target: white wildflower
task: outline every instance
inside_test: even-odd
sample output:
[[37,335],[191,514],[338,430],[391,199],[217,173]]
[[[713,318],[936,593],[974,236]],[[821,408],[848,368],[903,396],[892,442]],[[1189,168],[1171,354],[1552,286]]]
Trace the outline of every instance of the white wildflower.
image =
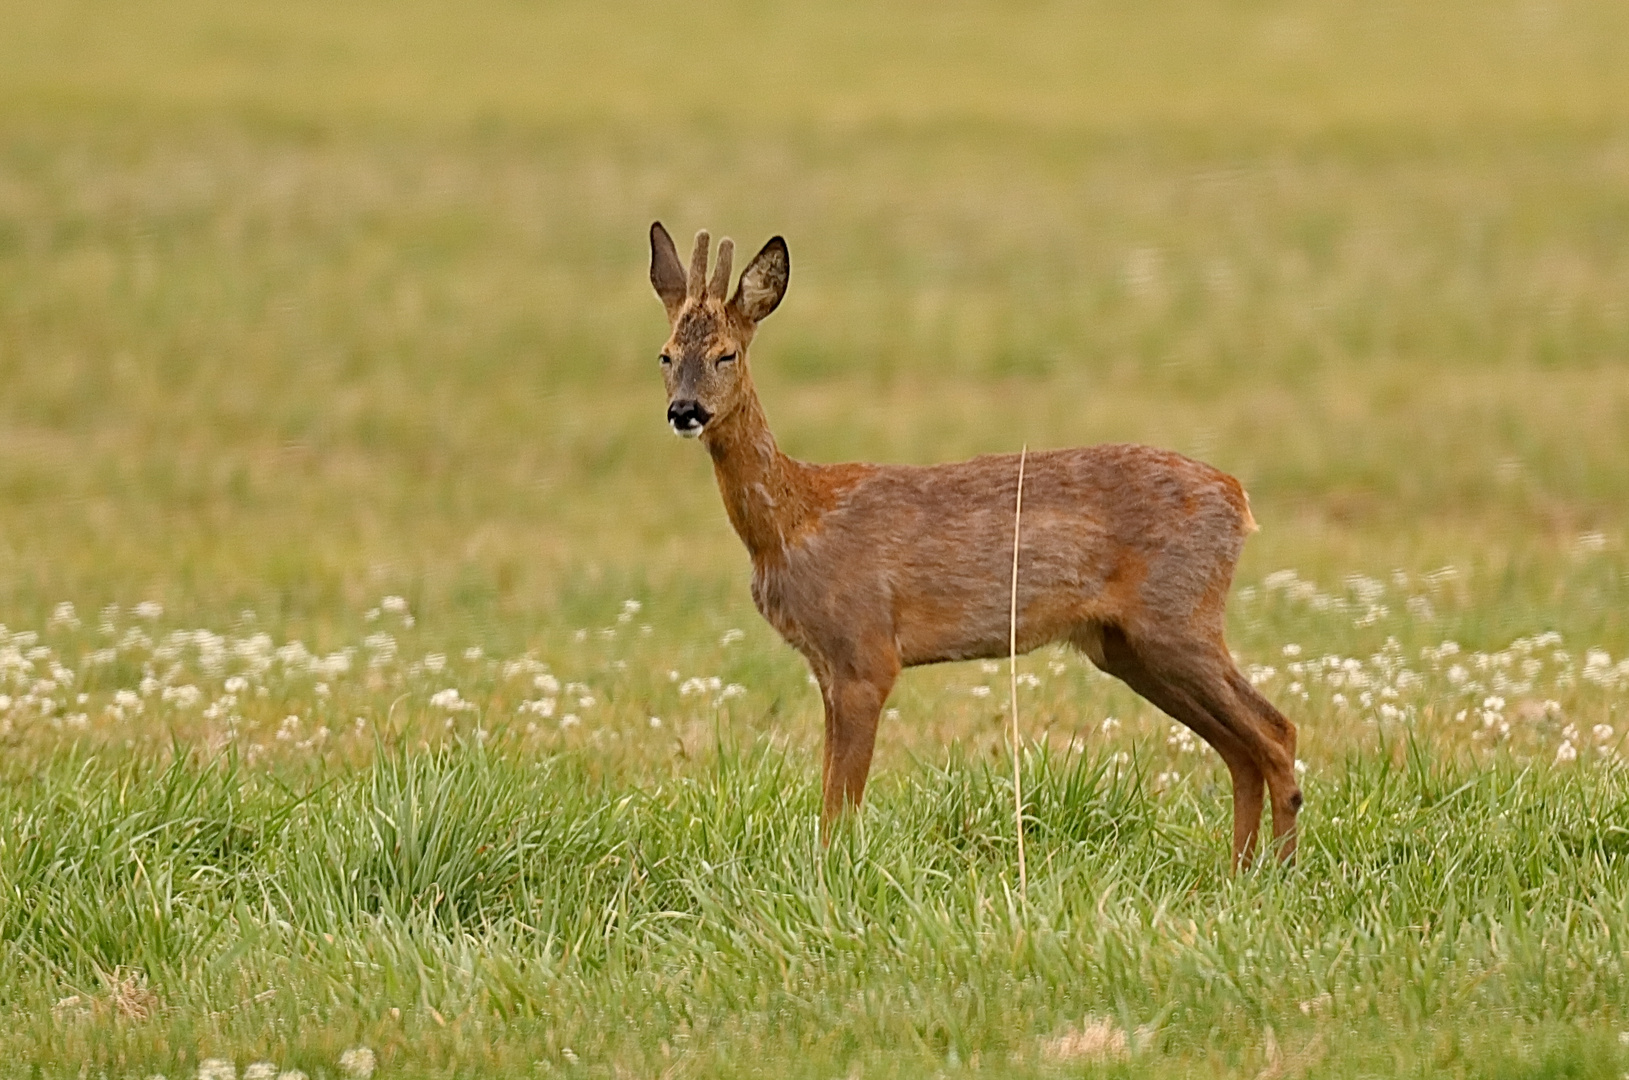
[[681,697],[690,696],[694,694],[716,693],[722,690],[723,684],[721,678],[714,676],[706,677],[692,677],[686,680],[680,685],[679,692]]
[[277,648],[275,652],[275,658],[290,670],[308,668],[313,656],[300,640],[293,640]]
[[339,1060],[339,1066],[341,1070],[356,1080],[366,1080],[374,1073],[376,1062],[374,1051],[364,1046],[344,1051]]
[[1183,725],[1174,724],[1170,726],[1167,744],[1175,749],[1180,753],[1190,753],[1197,749],[1197,742],[1193,733]]
[[407,613],[409,609],[407,601],[399,595],[390,595],[382,598],[379,606],[381,610],[387,613],[399,615]]
[[196,686],[189,684],[178,686],[164,687],[161,698],[164,702],[173,704],[180,709],[190,709],[199,704],[203,697],[202,691]]
[[476,708],[475,704],[461,698],[459,691],[455,688],[450,687],[434,693],[429,700],[431,705],[449,711],[468,711]]
[[396,658],[398,644],[392,635],[382,632],[377,632],[366,637],[363,644],[373,655],[369,662],[371,667],[378,668],[386,666]]
[[259,1061],[246,1066],[242,1075],[244,1080],[276,1080],[278,1073],[277,1066],[273,1063],[265,1061]]
[[[160,603],[150,600],[140,602],[134,607],[133,612],[137,617],[149,621],[153,621],[162,617],[164,609]],[[200,1065],[200,1074],[203,1069]]]
[[231,1060],[222,1058],[207,1058],[200,1061],[197,1070],[197,1080],[236,1080],[236,1069],[234,1064]]
[[1416,619],[1423,621],[1434,621],[1436,617],[1436,612],[1430,600],[1426,596],[1416,595],[1408,598],[1405,603],[1405,610]]
[[336,678],[350,671],[354,649],[344,649],[330,654],[319,660],[313,659],[310,664],[312,673],[319,676],[329,678]]
[[1555,757],[1555,762],[1560,764],[1573,762],[1577,757],[1577,751],[1572,742],[1568,741],[1563,741],[1558,748]]
[[1603,551],[1607,546],[1607,536],[1601,531],[1587,531],[1579,534],[1576,540],[1576,549],[1582,553],[1593,553]]

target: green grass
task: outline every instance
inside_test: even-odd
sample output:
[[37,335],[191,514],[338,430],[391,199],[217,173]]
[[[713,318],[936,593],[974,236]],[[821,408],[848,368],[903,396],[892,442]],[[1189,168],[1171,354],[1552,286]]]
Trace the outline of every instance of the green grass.
[[[631,6],[374,3],[233,8],[176,0],[123,5],[0,3],[0,1014],[0,1075],[188,1078],[211,1056],[337,1077],[344,1050],[372,1048],[381,1075],[1319,1075],[1614,1076],[1629,1070],[1625,842],[1629,343],[1629,8],[1600,0],[1375,7],[1329,4]],[[789,296],[754,345],[754,375],[783,447],[804,458],[912,461],[1128,438],[1183,449],[1241,477],[1264,529],[1248,544],[1229,618],[1232,648],[1300,726],[1308,804],[1301,864],[1228,876],[1226,772],[1127,691],[1058,649],[1022,660],[1030,896],[1016,895],[1003,671],[965,665],[908,672],[892,698],[866,809],[827,851],[814,840],[819,710],[801,662],[759,619],[703,453],[666,433],[655,355],[666,328],[644,276],[651,218],[756,245],[784,233],[795,265]]]
[[[1088,758],[1037,754],[1027,760],[1031,866],[1029,903],[1014,893],[1008,780],[1001,767],[954,761],[885,783],[866,815],[826,851],[815,840],[808,768],[773,751],[725,753],[660,785],[601,779],[580,753],[537,762],[458,743],[439,752],[381,754],[371,767],[303,778],[300,792],[231,760],[108,764],[63,756],[6,794],[8,899],[1,913],[14,1006],[58,1018],[5,1036],[12,1060],[185,1070],[199,1056],[269,1059],[318,1075],[352,1042],[373,1046],[388,1073],[592,1071],[609,1063],[636,1072],[755,1075],[768,1061],[795,1076],[982,1067],[1018,1076],[1080,1066],[1048,1056],[1059,1035],[1095,1016],[1133,1034],[1117,1070],[1208,1074],[1300,1061],[1324,1075],[1618,1075],[1628,981],[1621,816],[1629,792],[1618,769],[1566,773],[1434,760],[1417,744],[1393,768],[1384,759],[1349,760],[1334,779],[1308,782],[1317,811],[1308,827],[1300,865],[1233,878],[1224,873],[1214,780],[1155,802],[1136,773]],[[139,970],[151,997],[107,988]]]

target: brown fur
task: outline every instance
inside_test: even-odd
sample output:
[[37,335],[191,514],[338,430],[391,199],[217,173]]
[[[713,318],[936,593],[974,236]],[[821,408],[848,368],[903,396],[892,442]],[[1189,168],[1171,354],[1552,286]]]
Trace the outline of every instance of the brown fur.
[[[758,322],[778,305],[790,275],[785,245],[777,236],[751,262],[727,304],[727,269],[705,288],[707,236],[699,233],[688,275],[660,223],[652,225],[652,282],[667,306],[673,331],[662,353],[670,403],[695,402],[711,414],[699,436],[710,453],[727,514],[753,560],[752,596],[760,612],[808,661],[820,685],[826,714],[822,820],[826,825],[863,795],[882,707],[902,667],[1005,655],[1008,649],[1012,530],[1019,463],[1015,454],[931,466],[815,465],[796,461],[779,452],[752,385],[746,356]],[[1282,858],[1292,857],[1301,796],[1294,777],[1296,728],[1236,670],[1224,640],[1224,603],[1245,537],[1256,525],[1238,480],[1181,454],[1137,445],[1122,444],[1039,452],[1027,458],[1019,551],[1018,650],[1065,641],[1214,746],[1228,767],[1234,784],[1234,863],[1249,861],[1259,832],[1264,784],[1271,796],[1274,840]]]

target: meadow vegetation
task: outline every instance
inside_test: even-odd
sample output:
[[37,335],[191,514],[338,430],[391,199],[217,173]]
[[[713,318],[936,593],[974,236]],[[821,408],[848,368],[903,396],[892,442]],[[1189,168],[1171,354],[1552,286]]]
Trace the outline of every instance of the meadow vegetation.
[[[1608,2],[1447,4],[845,5],[590,6],[30,4],[0,1],[0,1025],[0,1076],[376,1076],[1621,1075],[1629,1066],[1629,468],[1629,9]],[[1147,441],[1198,455],[1243,479],[1258,517],[1230,607],[1230,644],[1253,679],[1299,723],[1307,805],[1299,865],[1227,874],[1228,778],[1208,749],[1074,654],[1048,648],[1020,660],[1030,888],[1017,893],[1003,668],[973,663],[907,672],[889,705],[867,808],[824,850],[816,840],[819,704],[800,659],[760,621],[703,452],[666,432],[656,356],[666,323],[646,280],[645,228],[658,216],[681,238],[703,226],[752,250],[776,232],[791,246],[792,288],[753,346],[753,374],[784,449],[809,459],[914,461],[1101,441]]]

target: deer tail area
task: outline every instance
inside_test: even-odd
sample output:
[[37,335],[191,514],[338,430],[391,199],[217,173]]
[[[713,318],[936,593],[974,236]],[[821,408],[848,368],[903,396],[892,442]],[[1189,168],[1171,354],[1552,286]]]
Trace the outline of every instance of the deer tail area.
[[1260,531],[1260,527],[1251,510],[1248,493],[1241,490],[1244,498],[1243,515],[1243,525],[1246,536]]

